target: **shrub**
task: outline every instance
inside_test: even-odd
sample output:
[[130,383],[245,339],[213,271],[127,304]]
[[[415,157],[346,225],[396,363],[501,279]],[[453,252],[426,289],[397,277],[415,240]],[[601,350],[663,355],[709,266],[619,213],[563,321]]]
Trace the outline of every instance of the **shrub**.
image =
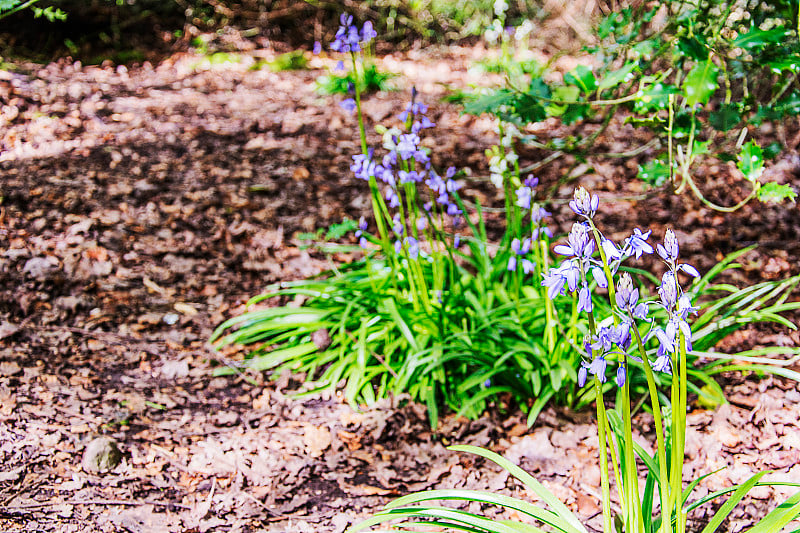
[[[656,150],[658,155],[639,168],[639,178],[656,187],[669,183],[677,193],[690,190],[704,205],[720,211],[734,211],[754,199],[769,203],[795,198],[796,192],[789,185],[762,181],[765,159],[778,155],[785,147],[775,142],[764,150],[753,138],[745,142],[764,122],[780,125],[789,118],[800,116],[800,52],[797,3],[780,0],[765,2],[711,0],[707,2],[672,0],[664,2],[638,2],[599,18],[593,26],[596,44],[586,48],[591,66],[579,65],[562,76],[543,67],[540,71],[525,73],[509,69],[506,87],[473,96],[464,109],[473,114],[490,113],[519,127],[553,118],[574,127],[577,133],[567,138],[524,138],[529,145],[554,153],[549,160],[569,154],[578,158],[633,157],[647,150]],[[742,180],[749,185],[750,193],[725,206],[706,199],[692,171],[699,161],[712,159],[735,162]],[[593,146],[615,117],[651,131],[653,141],[617,154],[602,154]],[[500,34],[503,48],[510,39],[505,32],[497,33],[497,22],[487,30],[488,40],[496,41]],[[581,126],[600,124],[589,133]]]

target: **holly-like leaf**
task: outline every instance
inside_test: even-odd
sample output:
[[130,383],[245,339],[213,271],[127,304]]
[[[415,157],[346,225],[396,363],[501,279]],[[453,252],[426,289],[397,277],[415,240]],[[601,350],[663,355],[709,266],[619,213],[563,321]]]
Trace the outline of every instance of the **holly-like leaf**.
[[739,35],[732,43],[734,47],[742,48],[746,50],[750,50],[771,44],[780,43],[783,39],[787,32],[786,28],[780,27],[768,30],[762,30],[757,27],[753,27],[746,33]]
[[658,187],[662,186],[668,180],[670,175],[669,170],[669,166],[664,161],[656,159],[642,166],[641,164],[638,168],[638,178],[653,186]]
[[668,108],[669,94],[674,94],[678,92],[677,86],[667,85],[659,82],[652,85],[636,93],[637,98],[634,102],[634,110],[638,113],[647,113]]
[[687,57],[695,61],[704,61],[708,59],[709,55],[708,49],[705,43],[699,39],[697,35],[690,37],[683,37],[678,39],[677,46],[678,50]]
[[482,96],[465,104],[464,111],[469,114],[476,115],[480,115],[484,113],[496,113],[499,107],[509,103],[516,96],[510,90],[502,89],[491,94]]
[[710,59],[704,62],[696,64],[688,74],[683,85],[683,90],[686,100],[686,104],[689,108],[693,108],[698,104],[705,105],[716,90],[718,86],[718,69]]
[[697,157],[697,156],[709,153],[709,146],[711,143],[711,139],[702,142],[695,140],[692,145],[692,156]]
[[743,145],[738,158],[737,166],[747,180],[753,183],[755,183],[764,171],[763,151],[759,145],[754,141],[750,141]]
[[761,202],[768,203],[781,203],[783,200],[788,199],[792,202],[794,202],[797,195],[796,191],[791,186],[783,184],[779,184],[774,182],[769,182],[760,187],[757,192],[757,197]]
[[615,87],[627,79],[638,67],[638,62],[628,62],[621,68],[606,75],[599,83],[597,89],[601,91]]
[[578,65],[574,70],[564,75],[564,82],[569,85],[573,85],[579,88],[584,94],[589,95],[597,88],[597,81],[591,69],[583,65]]
[[742,119],[739,109],[739,105],[735,103],[730,103],[726,104],[722,104],[716,111],[712,111],[709,115],[709,124],[718,131],[728,131],[740,123]]
[[795,55],[782,56],[778,58],[765,62],[764,65],[769,67],[773,73],[778,74],[786,70],[793,72],[797,72],[800,71],[800,55],[794,54]]

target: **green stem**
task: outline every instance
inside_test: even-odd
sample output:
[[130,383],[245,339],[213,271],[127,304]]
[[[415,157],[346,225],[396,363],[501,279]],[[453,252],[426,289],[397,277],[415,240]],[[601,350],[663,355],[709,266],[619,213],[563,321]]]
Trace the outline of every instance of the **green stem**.
[[597,412],[598,424],[599,456],[599,464],[601,476],[601,488],[603,500],[602,504],[603,522],[603,531],[609,533],[614,531],[611,510],[611,503],[610,488],[607,463],[608,457],[606,438],[606,413],[603,399],[602,386],[596,375],[593,379],[595,391],[595,400]]

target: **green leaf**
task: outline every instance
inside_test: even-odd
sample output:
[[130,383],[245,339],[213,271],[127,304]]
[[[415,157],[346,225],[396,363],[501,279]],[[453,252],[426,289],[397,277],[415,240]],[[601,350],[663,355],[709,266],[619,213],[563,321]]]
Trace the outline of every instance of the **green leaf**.
[[621,68],[606,75],[600,82],[597,87],[599,91],[601,91],[615,87],[626,80],[638,67],[638,62],[628,62]]
[[474,100],[466,103],[464,107],[464,111],[469,114],[476,115],[480,115],[484,113],[496,113],[500,106],[508,104],[515,96],[513,92],[505,89],[500,89],[489,95],[481,96]]
[[[309,342],[303,344],[282,349],[272,351],[264,355],[255,357],[248,361],[246,367],[254,370],[261,371],[271,369],[289,359],[295,358],[312,353],[318,349],[314,342]],[[219,367],[214,370],[213,375],[218,376],[230,375],[236,373],[236,369],[229,367]]]
[[702,531],[701,533],[714,533],[717,529],[747,493],[768,471],[762,471],[752,476],[744,483],[739,486],[730,497],[715,514]]
[[787,32],[786,28],[780,27],[768,30],[762,30],[757,27],[753,27],[746,33],[740,35],[731,43],[735,47],[742,48],[746,50],[750,50],[771,44],[776,44],[782,41]]
[[770,68],[774,74],[779,74],[786,70],[793,72],[797,72],[800,71],[800,55],[794,54],[795,55],[784,56],[780,56],[777,58],[763,63]]
[[754,141],[750,141],[744,144],[737,158],[737,166],[747,180],[752,183],[756,182],[763,172],[764,168],[763,153],[759,145]]
[[336,240],[340,239],[347,234],[358,229],[358,223],[352,219],[346,218],[340,223],[331,225],[328,230],[325,236],[325,240]]
[[745,533],[778,533],[790,522],[800,516],[800,491],[789,498],[769,513]]
[[686,107],[693,108],[698,104],[705,105],[716,90],[718,86],[717,78],[719,70],[710,59],[704,62],[696,64],[688,74],[683,84],[683,92],[686,99]]
[[661,160],[655,159],[645,164],[644,166],[640,165],[638,168],[638,177],[650,185],[657,187],[664,185],[669,178],[670,174],[668,164]]
[[709,56],[709,51],[707,45],[696,35],[679,38],[677,44],[677,49],[685,56],[695,61],[706,61]]
[[717,130],[723,132],[728,131],[740,123],[742,119],[739,109],[739,105],[735,103],[721,104],[718,110],[712,111],[709,115],[709,124]]
[[526,472],[500,455],[485,449],[469,445],[455,445],[448,448],[452,450],[468,452],[481,456],[494,462],[518,479],[529,489],[542,499],[552,510],[556,514],[565,521],[576,531],[583,533],[587,533],[586,529],[572,512],[554,495],[543,485]]
[[598,86],[596,79],[591,69],[583,65],[579,65],[572,71],[564,75],[564,82],[567,84],[576,86],[587,95],[591,94]]
[[638,113],[645,113],[665,109],[667,108],[670,94],[675,94],[679,92],[676,86],[670,85],[666,85],[660,82],[652,85],[636,93],[637,98],[634,102],[634,110]]
[[768,182],[760,187],[757,192],[757,196],[758,200],[764,203],[781,203],[783,200],[788,199],[792,202],[794,202],[797,195],[796,191],[789,185],[772,182]]

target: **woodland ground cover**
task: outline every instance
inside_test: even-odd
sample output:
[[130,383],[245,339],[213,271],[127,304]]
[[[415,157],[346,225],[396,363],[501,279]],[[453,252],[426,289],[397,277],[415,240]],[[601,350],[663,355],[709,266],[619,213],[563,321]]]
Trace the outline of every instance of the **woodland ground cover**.
[[[266,279],[302,278],[310,260],[323,269],[327,256],[285,236],[339,222],[343,213],[368,214],[369,206],[348,174],[355,124],[346,112],[328,108],[311,92],[313,74],[249,72],[246,55],[241,64],[204,65],[197,57],[177,58],[154,69],[118,70],[55,65],[13,78],[8,87],[23,115],[8,128],[5,201],[9,242],[3,272],[8,280],[4,337],[6,427],[8,441],[19,445],[7,448],[9,518],[24,528],[34,516],[46,528],[65,527],[94,515],[93,528],[201,527],[260,526],[278,531],[342,529],[364,502],[437,484],[498,487],[506,481],[490,469],[474,471],[433,442],[422,415],[414,406],[352,414],[332,394],[307,402],[287,400],[280,392],[291,383],[288,375],[276,385],[240,382],[231,394],[228,380],[208,382],[203,337],[223,317],[213,313],[224,301],[257,293]],[[744,481],[757,463],[791,474],[797,442],[792,441],[796,386],[790,382],[729,379],[725,386],[735,404],[712,414],[699,408],[690,417],[690,468],[702,473],[722,461],[734,467],[719,483]],[[756,240],[784,251],[748,251],[744,268],[724,279],[739,283],[794,274],[797,228],[791,213],[772,208],[745,211],[749,226],[734,216],[713,215],[691,203],[655,194],[598,216],[621,242],[631,221],[697,225],[696,231],[679,235],[691,262],[706,271],[729,252]],[[582,459],[588,472],[597,445],[579,415],[547,409],[540,429],[527,434],[518,417],[469,423],[445,416],[437,438],[493,446],[562,485],[560,496],[596,520],[598,508],[580,494],[595,482],[566,474],[569,463]],[[433,136],[433,142],[455,148],[434,156],[440,169],[467,160],[480,172],[489,170],[481,151],[495,140],[489,123],[466,118],[432,100],[430,118],[460,134]],[[105,476],[86,475],[77,467],[82,449],[93,432],[112,434],[129,455],[121,470]],[[429,55],[421,67],[405,61],[383,63],[401,67],[424,94],[443,94],[428,73],[440,67],[443,81],[455,82],[465,71],[452,75]],[[733,349],[796,341],[784,331],[767,329],[748,330],[727,341]],[[585,182],[608,199],[638,190],[614,178],[630,169],[605,167],[611,174],[589,176]],[[406,95],[377,95],[364,103],[367,114],[383,121],[405,106]],[[777,497],[778,492],[762,493],[734,518],[748,520]],[[57,113],[62,102],[80,121],[41,120],[36,112]],[[498,199],[493,187],[477,185],[475,192],[487,206]],[[286,99],[274,99],[264,112],[263,89],[281,87]],[[309,215],[308,203],[329,199],[340,206]],[[112,85],[113,100],[91,99],[103,83]],[[556,203],[554,219],[569,220],[567,205]],[[63,95],[51,89],[69,80],[75,87]],[[544,183],[556,184],[559,172],[540,176]],[[277,265],[287,261],[299,270],[288,274]],[[297,82],[308,87],[297,102]],[[47,190],[38,191],[40,176],[46,176]],[[43,434],[48,424],[56,429],[53,438]],[[134,508],[122,513],[116,499]],[[370,133],[369,143],[380,144],[380,137]],[[270,176],[254,185],[254,175]],[[224,410],[209,416],[208,406]],[[48,87],[35,79],[57,81]],[[637,422],[647,432],[647,417]],[[234,317],[240,308],[221,312]],[[619,123],[619,136],[630,133]],[[132,98],[138,88],[147,96]],[[553,230],[567,231],[564,221]]]

